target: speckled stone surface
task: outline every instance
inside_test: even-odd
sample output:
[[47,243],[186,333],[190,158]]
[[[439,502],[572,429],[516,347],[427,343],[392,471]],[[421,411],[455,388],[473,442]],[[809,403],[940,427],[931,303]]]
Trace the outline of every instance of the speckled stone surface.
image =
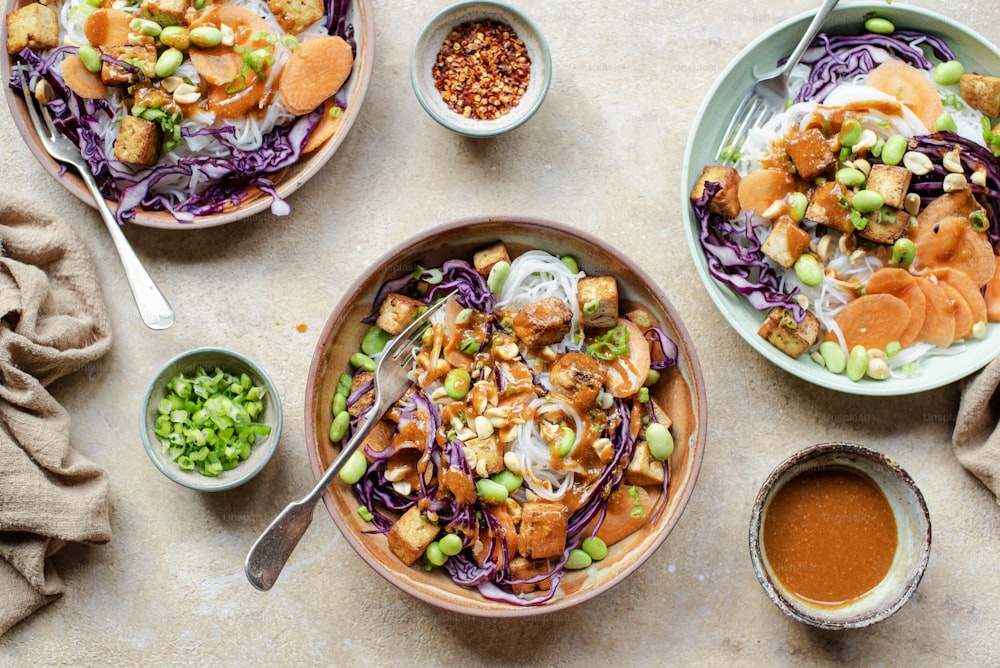
[[[6,109],[0,112],[0,198],[25,190],[72,222],[95,257],[114,329],[114,350],[99,363],[53,386],[54,395],[72,412],[75,447],[108,470],[111,484],[113,540],[105,546],[70,546],[57,557],[67,594],[0,637],[0,665],[663,665],[835,665],[996,665],[1000,660],[995,631],[1000,625],[1000,510],[990,493],[956,463],[949,444],[959,397],[956,386],[898,399],[866,399],[823,391],[774,368],[737,337],[701,289],[682,232],[681,159],[693,118],[717,75],[741,49],[775,23],[818,5],[810,0],[592,3],[557,0],[518,3],[548,36],[555,72],[548,99],[532,121],[508,136],[479,142],[449,134],[423,113],[410,89],[407,58],[422,24],[447,2],[376,2],[376,56],[371,88],[357,124],[325,170],[290,198],[290,217],[262,216],[225,227],[187,233],[128,227],[127,234],[177,311],[177,324],[155,333],[139,322],[113,247],[96,212],[66,193],[23,146]],[[322,508],[273,591],[261,594],[247,583],[242,568],[247,549],[275,513],[312,486],[304,444],[303,401],[305,379],[316,338],[345,287],[382,253],[416,231],[457,217],[500,213],[537,215],[569,223],[603,237],[625,252],[664,286],[696,341],[706,381],[709,410],[707,449],[697,489],[677,528],[654,556],[622,585],[570,611],[510,622],[459,617],[415,601],[376,575],[350,549]],[[764,594],[751,569],[747,540],[751,505],[759,486],[777,463],[802,446],[829,440],[853,440],[894,456],[921,486],[933,519],[933,547],[929,568],[913,599],[895,616],[871,628],[849,632],[819,632],[785,618]],[[271,372],[284,402],[285,430],[278,451],[264,473],[239,490],[204,496],[171,483],[150,464],[136,430],[141,394],[156,368],[179,351],[205,344],[237,347]],[[972,26],[995,44],[1000,42],[1000,12],[993,0],[913,1]]]

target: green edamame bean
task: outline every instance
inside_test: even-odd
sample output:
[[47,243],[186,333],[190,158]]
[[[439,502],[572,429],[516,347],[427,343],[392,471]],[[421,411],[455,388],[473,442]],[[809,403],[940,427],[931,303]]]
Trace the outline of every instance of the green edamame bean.
[[523,477],[512,472],[512,471],[506,469],[491,476],[491,480],[500,484],[507,490],[508,494],[515,492],[523,484]]
[[864,346],[859,344],[854,346],[851,350],[848,357],[846,365],[846,372],[849,379],[853,381],[860,381],[864,376],[868,367],[868,351]]
[[964,67],[960,61],[954,60],[940,63],[936,65],[933,71],[933,77],[936,83],[947,86],[957,84],[960,82],[962,76],[965,72]]
[[794,270],[798,278],[806,285],[810,287],[815,287],[821,284],[825,277],[824,271],[822,266],[816,257],[805,252],[794,264]]
[[348,484],[354,484],[361,480],[367,470],[368,462],[364,455],[360,450],[355,450],[338,474],[342,481]]
[[560,261],[574,274],[579,273],[580,269],[577,260],[573,256],[565,255],[560,257]]
[[424,556],[427,561],[434,566],[442,566],[447,561],[448,557],[441,549],[439,541],[434,541],[426,547]]
[[185,51],[191,46],[191,40],[189,30],[181,26],[166,26],[161,32],[159,37],[160,41],[163,45],[183,51]]
[[499,261],[491,269],[487,278],[487,287],[495,294],[499,294],[503,287],[510,273],[510,264],[505,261]]
[[376,368],[376,364],[374,360],[363,352],[355,352],[350,358],[350,364],[365,371],[374,372]]
[[861,123],[854,119],[847,119],[842,125],[839,135],[841,146],[852,147],[860,140],[863,129]]
[[844,167],[837,170],[835,177],[837,181],[849,187],[859,187],[864,185],[867,179],[866,175],[861,171],[853,167]]
[[331,413],[336,416],[347,410],[347,398],[343,394],[337,393],[332,400]]
[[674,448],[674,440],[669,430],[661,423],[654,422],[647,427],[645,436],[650,454],[657,460],[666,460],[672,455]]
[[861,213],[869,213],[880,209],[884,204],[884,199],[882,195],[875,191],[871,190],[860,190],[854,194],[851,202],[852,208]]
[[871,17],[865,21],[865,29],[873,33],[886,35],[894,33],[895,28],[894,24],[889,20],[879,17]]
[[217,28],[210,26],[199,26],[190,30],[190,40],[193,45],[200,47],[206,48],[219,45],[222,41],[222,32]]
[[946,131],[957,132],[957,125],[953,117],[949,112],[945,111],[936,119],[934,130],[939,132],[942,131]]
[[437,542],[442,553],[447,556],[454,556],[460,553],[463,547],[463,543],[462,539],[458,534],[448,533],[441,537]]
[[790,195],[788,215],[796,222],[803,220],[808,204],[808,198],[804,193],[796,191]]
[[576,435],[574,430],[567,426],[563,426],[561,432],[561,439],[557,451],[560,456],[565,456],[570,453],[576,440]]
[[157,77],[164,78],[173,74],[183,62],[184,58],[184,54],[176,48],[170,47],[164,51],[158,58],[154,67],[154,72]]
[[507,490],[503,485],[492,480],[484,478],[476,481],[477,496],[487,503],[495,505],[503,503],[509,496]]
[[916,251],[914,242],[908,238],[902,237],[894,242],[891,261],[891,265],[902,266],[907,266],[914,260]]
[[885,350],[886,357],[889,358],[893,357],[899,353],[902,349],[900,341],[892,341],[887,344]]
[[650,387],[655,384],[659,380],[661,376],[660,372],[654,369],[650,369],[647,373],[646,381],[645,379],[644,384],[645,387]]
[[608,548],[605,542],[600,538],[596,536],[591,536],[584,539],[581,545],[581,549],[596,562],[602,560],[607,556]]
[[907,149],[907,138],[899,134],[894,134],[887,139],[881,150],[881,159],[885,164],[894,166],[900,164]]
[[471,376],[467,370],[460,368],[453,368],[447,374],[444,381],[444,387],[449,397],[458,400],[465,397],[471,387]]
[[336,392],[346,397],[349,397],[353,384],[353,379],[351,375],[343,372],[339,377]]
[[79,47],[78,56],[81,60],[88,71],[95,73],[100,72],[102,68],[102,61],[100,53],[97,49],[89,45],[84,45]]
[[329,435],[331,441],[338,444],[344,437],[350,422],[350,416],[346,409],[336,414],[331,424]]
[[564,567],[569,570],[577,570],[589,567],[592,563],[592,558],[584,550],[577,548],[573,548],[570,552]]
[[838,374],[842,373],[846,367],[846,358],[842,348],[836,341],[826,341],[820,344],[819,351],[825,366],[831,373]]
[[361,346],[362,352],[370,356],[381,352],[392,337],[393,336],[374,324],[365,334],[362,340]]
[[130,28],[133,32],[140,33],[152,37],[158,37],[162,31],[162,26],[151,20],[139,18],[131,20]]

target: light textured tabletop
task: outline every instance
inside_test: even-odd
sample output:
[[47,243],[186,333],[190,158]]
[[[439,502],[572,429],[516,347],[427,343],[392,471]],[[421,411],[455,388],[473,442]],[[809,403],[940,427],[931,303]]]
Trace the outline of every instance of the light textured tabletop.
[[[75,199],[41,168],[21,142],[7,110],[0,111],[0,198],[26,191],[73,223],[95,258],[115,335],[112,352],[96,365],[52,386],[53,394],[73,415],[73,445],[110,474],[113,540],[107,545],[67,547],[57,558],[67,594],[0,637],[0,665],[477,665],[788,665],[845,663],[887,665],[997,665],[1000,661],[1000,510],[991,494],[956,462],[949,443],[959,399],[956,385],[899,399],[866,399],[819,389],[773,367],[733,332],[700,287],[682,229],[681,161],[693,119],[715,78],[739,51],[774,24],[818,5],[811,0],[675,0],[602,3],[555,0],[516,3],[541,27],[551,46],[554,76],[547,101],[530,122],[503,138],[470,141],[444,131],[425,114],[409,88],[409,51],[423,23],[447,1],[375,2],[375,69],[362,113],[338,152],[318,176],[290,197],[291,216],[260,215],[241,224],[181,233],[128,226],[126,233],[178,313],[170,330],[153,333],[139,321],[112,245],[95,210]],[[277,512],[312,486],[304,440],[304,388],[315,341],[343,290],[381,254],[418,230],[462,216],[507,213],[552,218],[603,237],[635,260],[664,287],[696,342],[708,393],[708,432],[705,458],[694,496],[675,530],[652,558],[620,586],[569,611],[508,622],[460,617],[418,602],[382,579],[350,549],[322,507],[274,590],[254,591],[241,570],[248,547]],[[913,599],[888,621],[854,632],[821,632],[787,619],[766,597],[752,572],[747,541],[751,504],[764,478],[779,461],[807,444],[843,439],[873,446],[895,458],[921,486],[933,519],[933,546],[929,567]],[[164,361],[185,349],[207,344],[234,347],[271,372],[283,402],[286,423],[278,451],[264,473],[238,490],[208,496],[167,481],[151,464],[136,432],[139,401],[150,377]],[[1000,12],[994,0],[915,0],[909,4],[936,9],[1000,44]]]

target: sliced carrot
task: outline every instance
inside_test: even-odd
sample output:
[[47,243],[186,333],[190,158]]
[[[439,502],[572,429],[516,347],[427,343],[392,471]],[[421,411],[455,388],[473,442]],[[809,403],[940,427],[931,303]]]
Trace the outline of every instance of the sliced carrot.
[[941,268],[930,273],[936,278],[939,284],[946,284],[955,289],[969,306],[973,324],[977,322],[987,322],[987,306],[982,292],[969,276],[963,272],[946,268]]
[[950,215],[931,225],[920,222],[911,234],[916,247],[916,255],[913,267],[917,269],[924,268],[935,269],[945,267],[965,272],[978,287],[982,287],[992,277],[995,270],[994,251],[985,233],[976,231],[968,219]]
[[[883,349],[890,343],[900,341],[910,319],[910,308],[903,300],[890,294],[868,294],[853,300],[844,307],[835,319],[843,334],[848,350],[859,344],[868,349],[874,348]],[[835,338],[832,333],[827,333],[827,339]]]
[[924,322],[917,340],[943,347],[949,347],[955,340],[955,329],[954,306],[942,288],[928,278],[918,277],[917,284],[924,293],[926,300],[926,309]]
[[629,331],[628,348],[629,356],[619,356],[610,361],[601,363],[604,369],[606,387],[613,396],[621,398],[632,396],[640,390],[645,383],[651,366],[651,360],[649,346],[644,337],[643,331],[635,324],[625,318],[619,318],[618,323]]
[[984,297],[987,307],[987,317],[989,322],[1000,322],[1000,256],[995,256],[994,260],[996,265],[994,274],[985,286]]
[[100,74],[89,71],[78,56],[70,53],[62,62],[62,76],[67,86],[80,97],[90,99],[102,99],[106,97],[108,92],[106,85],[102,81]]
[[249,71],[244,75],[245,79],[238,91],[231,93],[227,92],[227,85],[217,86],[208,85],[207,97],[209,110],[221,118],[231,119],[243,116],[260,103],[264,92],[264,83],[257,78],[253,71]]
[[84,23],[84,34],[90,45],[95,47],[122,46],[128,44],[128,37],[131,30],[130,25],[134,16],[119,9],[107,8],[98,8],[93,11]]
[[622,540],[636,531],[649,522],[653,501],[646,489],[640,486],[623,486],[615,490],[608,498],[605,515],[602,523],[596,534],[609,546]]
[[758,215],[765,211],[775,202],[783,199],[797,188],[793,177],[785,171],[780,169],[762,169],[748,174],[741,179],[738,188],[738,198],[742,211],[754,209]]
[[190,48],[188,54],[192,63],[202,80],[216,86],[225,86],[231,84],[238,77],[243,61],[242,56],[234,51],[229,47],[218,46],[210,48]]
[[965,188],[960,190],[944,194],[929,202],[918,215],[918,223],[922,226],[928,226],[936,224],[949,217],[957,217],[967,219],[975,212],[983,209],[969,188]]
[[314,129],[303,149],[303,153],[309,153],[315,150],[321,146],[335,134],[343,119],[343,115],[331,116],[331,111],[337,106],[332,98],[328,98],[324,103],[322,116],[318,124]]
[[294,114],[304,114],[312,111],[338,91],[350,75],[353,65],[353,52],[349,44],[339,36],[322,36],[303,42],[291,55],[283,68],[278,86],[278,92],[284,105]]
[[974,322],[971,309],[969,305],[964,299],[959,291],[950,284],[943,282],[938,282],[938,285],[943,291],[951,303],[954,322],[954,339],[959,340],[971,337]]
[[930,131],[934,131],[936,122],[943,112],[943,106],[934,86],[923,71],[899,60],[889,60],[873,69],[866,78],[866,85],[893,96],[913,111]]
[[904,348],[912,344],[916,339],[923,325],[926,307],[926,299],[923,292],[916,284],[916,278],[904,269],[896,267],[885,267],[872,274],[865,287],[866,294],[889,294],[898,298],[905,302],[910,310],[910,316],[906,326],[900,335],[899,343]]

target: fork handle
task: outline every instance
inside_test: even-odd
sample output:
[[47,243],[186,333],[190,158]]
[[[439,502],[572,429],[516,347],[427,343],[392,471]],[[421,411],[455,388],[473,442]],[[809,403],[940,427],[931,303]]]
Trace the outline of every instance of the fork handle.
[[155,330],[162,330],[171,326],[176,319],[173,310],[136,254],[103,196],[95,180],[88,170],[79,170],[95,200],[98,209],[112,239],[124,269],[127,281],[142,319],[147,326]]
[[822,27],[825,20],[838,3],[838,0],[825,0],[812,20],[803,36],[781,70],[783,74],[788,75],[801,58]]
[[245,574],[252,585],[259,590],[266,591],[271,589],[301,538],[311,524],[315,507],[335,477],[371,431],[382,412],[379,408],[381,401],[377,398],[362,423],[311,491],[305,497],[288,505],[269,525],[251,547],[245,561]]

